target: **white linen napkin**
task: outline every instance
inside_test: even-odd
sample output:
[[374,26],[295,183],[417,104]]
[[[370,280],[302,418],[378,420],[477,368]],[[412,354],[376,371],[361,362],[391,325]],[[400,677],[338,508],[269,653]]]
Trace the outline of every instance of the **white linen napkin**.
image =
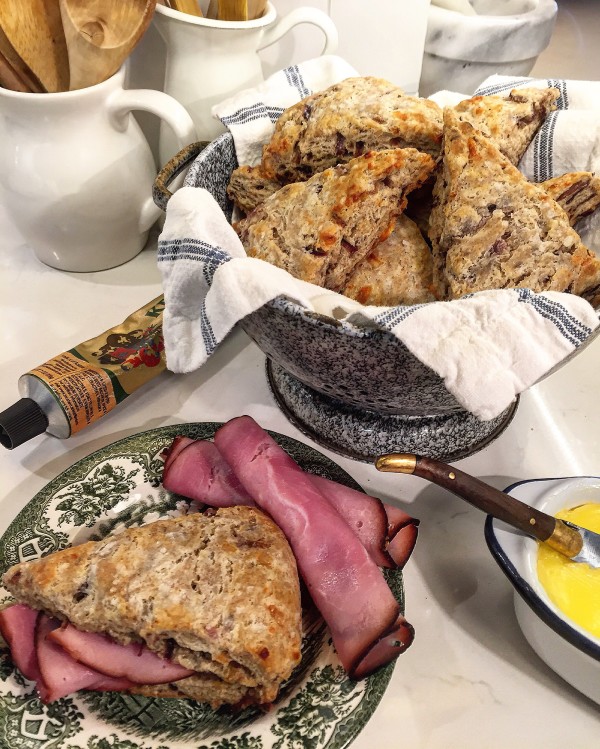
[[[159,241],[158,260],[163,279],[166,305],[164,320],[165,348],[168,368],[176,372],[190,372],[200,367],[239,320],[281,294],[310,309],[357,326],[376,326],[397,336],[418,359],[435,371],[462,406],[482,420],[490,420],[504,411],[519,393],[523,392],[586,340],[599,323],[597,314],[587,302],[577,296],[552,292],[535,294],[525,289],[498,290],[476,293],[455,301],[389,308],[363,306],[346,297],[296,279],[286,272],[263,261],[247,257],[239,239],[210,194],[201,188],[185,187],[178,190],[168,203],[165,225]],[[345,62],[329,56],[278,73],[256,89],[245,91],[213,109],[232,131],[240,163],[258,163],[261,145],[269,139],[278,107],[286,107],[312,92],[307,82],[309,76],[321,89],[348,75]],[[548,134],[555,151],[560,150],[556,128]],[[259,129],[261,140],[257,151],[256,137]],[[598,151],[600,138],[594,142]]]

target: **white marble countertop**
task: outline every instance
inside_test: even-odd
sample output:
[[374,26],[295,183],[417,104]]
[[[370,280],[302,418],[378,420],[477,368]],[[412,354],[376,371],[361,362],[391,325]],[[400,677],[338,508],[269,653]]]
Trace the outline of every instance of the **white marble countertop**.
[[[518,627],[513,608],[511,587],[489,554],[483,536],[484,516],[461,500],[414,477],[381,475],[371,466],[346,459],[322,449],[368,491],[390,501],[398,501],[422,521],[417,548],[405,571],[406,612],[417,633],[414,644],[398,661],[389,688],[373,717],[353,744],[356,749],[403,746],[418,749],[590,748],[597,745],[600,709],[560,679],[533,653]],[[67,441],[42,436],[12,451],[0,451],[0,532],[46,483],[81,457],[120,438],[152,427],[190,421],[221,421],[246,412],[268,428],[305,440],[277,408],[265,379],[263,354],[241,331],[235,332],[200,371],[183,376],[164,373],[102,420]],[[0,205],[0,341],[4,355],[0,375],[1,409],[16,401],[18,375],[58,353],[113,326],[161,292],[153,242],[136,258],[120,268],[92,274],[67,274],[42,266],[23,242]],[[600,402],[597,396],[600,365],[600,341],[596,341],[565,367],[523,395],[513,422],[493,444],[457,464],[501,489],[518,479],[585,474],[600,475]],[[596,0],[562,0],[558,32],[586,34],[586,10],[591,13]],[[556,75],[554,41],[534,71],[542,75]],[[586,67],[586,58],[571,77],[596,78],[600,67]]]

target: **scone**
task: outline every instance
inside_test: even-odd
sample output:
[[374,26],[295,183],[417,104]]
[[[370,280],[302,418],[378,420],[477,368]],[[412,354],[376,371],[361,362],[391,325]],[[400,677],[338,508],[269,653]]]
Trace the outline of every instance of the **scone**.
[[572,292],[583,296],[595,305],[599,302],[600,263],[570,226],[566,213],[542,188],[529,182],[499,149],[468,122],[461,121],[455,111],[448,107],[444,114],[444,141],[442,167],[436,182],[430,228],[434,260],[434,283],[441,298],[454,299],[468,293],[488,289],[525,287],[537,292],[551,290]]
[[561,93],[555,88],[521,88],[513,89],[507,97],[493,95],[487,96],[476,96],[458,103],[454,108],[460,120],[469,122],[494,142],[500,151],[509,159],[512,164],[517,165],[534,136],[551,111],[556,109],[555,103]]
[[398,87],[386,80],[369,76],[349,78],[306,98],[284,111],[276,123],[273,135],[263,150],[262,163],[257,167],[241,167],[233,172],[228,191],[229,197],[246,213],[257,205],[266,184],[272,187],[273,181],[282,185],[305,180],[325,169],[340,163],[344,163],[371,150],[412,147],[435,156],[439,154],[442,135],[442,113],[438,105],[426,99],[407,95]]
[[398,219],[391,235],[371,251],[364,260],[355,267],[341,293],[365,305],[389,306],[418,304],[435,301],[435,297],[432,291],[432,260],[431,251],[416,224],[405,215],[401,215]]
[[248,214],[261,203],[281,188],[281,183],[276,180],[270,179],[264,176],[260,165],[255,167],[245,166],[237,168],[232,172],[227,188],[227,194],[244,214]]
[[600,206],[600,179],[591,172],[572,172],[541,182],[540,186],[567,212],[571,226],[575,225],[579,220],[592,213]]
[[278,266],[298,278],[337,291],[342,288],[353,269],[378,244],[391,233],[396,218],[406,206],[406,194],[426,180],[435,163],[429,155],[414,149],[389,149],[368,153],[345,164],[325,170],[306,181],[285,186],[265,201],[235,226],[247,254]]
[[241,506],[216,510],[212,515],[196,513],[160,521],[60,551],[37,560],[17,564],[4,573],[4,586],[22,603],[73,625],[80,631],[106,634],[120,644],[138,643],[196,673],[172,683],[131,686],[131,691],[148,695],[188,697],[217,706],[224,704],[268,703],[275,699],[280,685],[300,660],[301,630],[300,591],[295,559],[281,530],[258,509]]

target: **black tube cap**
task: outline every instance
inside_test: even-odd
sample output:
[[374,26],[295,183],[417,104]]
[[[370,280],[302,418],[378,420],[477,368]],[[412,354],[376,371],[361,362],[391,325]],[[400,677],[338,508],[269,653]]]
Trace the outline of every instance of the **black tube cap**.
[[7,409],[0,413],[0,444],[8,449],[12,449],[45,432],[48,425],[48,419],[38,404],[30,398],[22,398]]

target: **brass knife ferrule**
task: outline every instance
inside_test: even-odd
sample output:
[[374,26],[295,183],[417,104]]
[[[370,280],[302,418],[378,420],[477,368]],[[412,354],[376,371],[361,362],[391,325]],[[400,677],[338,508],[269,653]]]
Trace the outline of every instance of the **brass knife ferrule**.
[[570,558],[576,557],[581,551],[583,544],[583,540],[578,531],[568,526],[561,520],[557,518],[554,530],[549,538],[544,542],[564,555]]
[[377,459],[375,465],[378,470],[384,472],[392,472],[408,474],[413,474],[416,468],[417,458],[414,454],[393,453],[381,456]]

